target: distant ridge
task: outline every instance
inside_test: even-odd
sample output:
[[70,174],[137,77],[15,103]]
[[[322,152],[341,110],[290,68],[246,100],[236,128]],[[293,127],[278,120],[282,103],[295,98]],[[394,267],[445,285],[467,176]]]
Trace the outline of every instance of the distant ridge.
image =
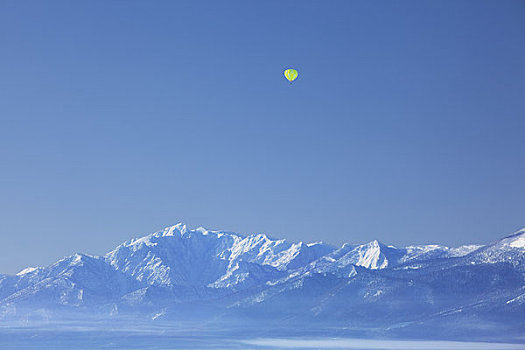
[[264,234],[245,235],[223,231],[211,231],[203,228],[191,229],[180,223],[143,237],[126,241],[102,257],[77,254],[62,259],[47,267],[28,267],[14,276],[0,275],[0,319],[9,322],[48,322],[66,317],[81,320],[89,316],[101,319],[121,319],[138,315],[151,322],[196,319],[208,322],[241,320],[245,324],[255,325],[280,322],[284,325],[327,326],[344,329],[349,326],[372,326],[384,329],[403,329],[434,324],[455,329],[483,324],[497,324],[497,329],[518,332],[525,329],[525,228],[489,245],[469,245],[453,248],[437,245],[422,245],[397,248],[374,240],[365,244],[344,244],[338,248],[321,242],[309,243],[273,239]]

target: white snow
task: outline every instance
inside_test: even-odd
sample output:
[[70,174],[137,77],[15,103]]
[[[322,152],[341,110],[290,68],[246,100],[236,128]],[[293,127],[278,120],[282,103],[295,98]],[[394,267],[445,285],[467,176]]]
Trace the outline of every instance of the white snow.
[[450,248],[448,257],[459,257],[464,256],[482,247],[482,245],[465,245],[458,247],[454,248]]
[[27,267],[16,274],[17,276],[21,276],[32,272],[37,270],[39,268],[37,267]]
[[521,229],[513,234],[501,240],[500,243],[501,245],[513,248],[525,248],[525,229]]
[[[428,265],[425,261],[439,261],[445,264],[447,258],[464,256],[470,253],[465,259],[453,259],[454,263],[465,265],[503,261],[522,265],[520,248],[525,248],[525,231],[519,232],[482,249],[477,245],[469,245],[453,248],[433,244],[397,248],[385,245],[376,240],[360,245],[344,244],[338,249],[320,242],[312,243],[292,242],[282,239],[274,239],[264,234],[243,235],[224,231],[210,231],[203,228],[189,229],[183,224],[177,224],[144,237],[125,242],[103,257],[78,254],[63,259],[45,269],[29,267],[19,272],[17,276],[24,276],[38,269],[43,271],[26,277],[19,277],[21,281],[36,284],[19,292],[37,295],[43,289],[55,290],[62,303],[72,305],[80,304],[90,300],[90,292],[95,291],[101,295],[116,293],[125,303],[136,304],[155,298],[156,287],[181,288],[180,299],[187,297],[185,293],[199,299],[199,292],[206,289],[203,293],[242,292],[259,288],[302,288],[303,284],[309,286],[334,277],[345,279],[343,283],[359,283],[361,276],[367,276],[369,272],[361,273],[362,269],[378,270],[399,267],[396,273],[416,269],[424,269]],[[376,297],[390,295],[390,291],[383,285],[371,287],[370,296]],[[262,293],[255,300],[262,300],[267,294]],[[380,275],[381,271],[375,271],[371,276]]]
[[525,248],[525,234],[517,238],[509,244],[511,247],[518,248]]

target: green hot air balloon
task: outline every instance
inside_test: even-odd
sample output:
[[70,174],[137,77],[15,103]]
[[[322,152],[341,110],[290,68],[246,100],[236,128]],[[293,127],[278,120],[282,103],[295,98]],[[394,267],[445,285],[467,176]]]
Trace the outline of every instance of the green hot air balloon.
[[298,74],[298,72],[294,69],[286,69],[284,72],[284,74],[287,80],[291,83],[297,78]]

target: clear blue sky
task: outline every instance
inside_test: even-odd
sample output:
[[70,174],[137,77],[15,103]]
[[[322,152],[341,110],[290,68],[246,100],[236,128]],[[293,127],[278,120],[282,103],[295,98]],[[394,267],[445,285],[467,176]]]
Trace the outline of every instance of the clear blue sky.
[[[322,240],[336,244],[377,239],[389,244],[436,243],[455,245],[472,242],[488,243],[525,225],[525,1],[93,1],[11,1],[0,3],[0,272],[13,273],[28,265],[45,265],[77,251],[101,255],[122,241],[183,221],[189,225],[251,233],[264,232],[293,240]],[[282,70],[294,66],[300,75],[292,87],[284,80]]]

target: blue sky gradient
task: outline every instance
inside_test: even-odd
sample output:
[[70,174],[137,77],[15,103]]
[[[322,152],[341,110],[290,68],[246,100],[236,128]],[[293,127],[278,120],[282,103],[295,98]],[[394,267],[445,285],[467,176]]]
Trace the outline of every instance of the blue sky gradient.
[[[62,256],[79,251],[100,254],[124,240],[182,221],[191,225],[249,233],[264,232],[293,240],[322,240],[336,244],[377,239],[393,245],[436,243],[455,245],[473,242],[488,243],[525,225],[525,3],[521,1],[344,1],[23,1],[5,1],[0,4],[0,213],[0,272],[13,273],[28,265],[45,265]],[[299,70],[299,77],[291,87],[281,73],[288,66]]]

